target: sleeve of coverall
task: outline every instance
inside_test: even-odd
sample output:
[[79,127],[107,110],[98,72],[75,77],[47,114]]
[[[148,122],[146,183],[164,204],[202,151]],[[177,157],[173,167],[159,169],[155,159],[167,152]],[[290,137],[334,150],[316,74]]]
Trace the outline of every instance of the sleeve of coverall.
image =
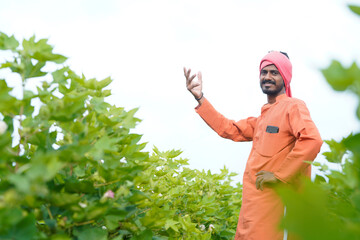
[[255,117],[251,117],[237,122],[230,120],[226,118],[215,110],[213,106],[205,98],[203,103],[195,109],[196,111],[207,124],[220,136],[224,138],[230,139],[234,141],[252,141],[256,122],[257,119]]
[[290,110],[287,116],[293,135],[297,138],[294,146],[291,152],[289,153],[280,166],[277,171],[274,172],[275,176],[280,180],[284,182],[287,182],[292,179],[295,175],[310,166],[303,161],[313,161],[319,152],[322,144],[322,140],[320,136],[319,132],[314,123],[311,119],[310,114],[305,104],[305,103],[298,101]]

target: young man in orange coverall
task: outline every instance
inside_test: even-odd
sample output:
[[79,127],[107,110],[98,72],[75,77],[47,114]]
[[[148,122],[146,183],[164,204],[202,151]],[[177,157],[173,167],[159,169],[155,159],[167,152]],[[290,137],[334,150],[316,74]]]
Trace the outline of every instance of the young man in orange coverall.
[[[281,52],[271,51],[260,62],[260,87],[267,96],[268,103],[263,106],[259,117],[251,117],[238,121],[229,120],[215,110],[202,93],[202,76],[200,72],[196,75],[191,75],[191,70],[184,68],[187,88],[193,95],[200,105],[196,106],[196,111],[210,127],[222,137],[237,141],[254,141],[246,166],[243,178],[243,191],[242,204],[236,232],[235,240],[283,240],[284,234],[277,225],[284,214],[284,207],[280,199],[270,186],[278,182],[290,183],[300,176],[310,176],[311,166],[303,161],[313,161],[320,150],[322,141],[319,133],[304,102],[291,96],[290,83],[292,75],[292,65],[286,54]],[[197,75],[198,81],[193,81]]]

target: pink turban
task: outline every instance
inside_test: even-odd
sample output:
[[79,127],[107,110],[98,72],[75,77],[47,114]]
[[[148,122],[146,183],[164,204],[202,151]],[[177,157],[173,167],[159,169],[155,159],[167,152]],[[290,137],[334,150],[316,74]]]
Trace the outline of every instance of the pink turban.
[[285,86],[285,90],[288,97],[292,97],[290,86],[290,84],[292,76],[292,65],[289,59],[283,54],[277,51],[272,51],[267,54],[261,61],[260,66],[260,70],[269,65],[275,65],[276,67],[279,71],[284,81]]

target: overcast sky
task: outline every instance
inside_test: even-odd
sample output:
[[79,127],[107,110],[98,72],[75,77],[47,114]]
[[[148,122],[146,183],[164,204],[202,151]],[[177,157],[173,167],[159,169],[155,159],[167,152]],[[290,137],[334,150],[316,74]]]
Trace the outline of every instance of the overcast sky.
[[[140,107],[137,117],[143,119],[134,132],[143,134],[143,141],[148,143],[147,151],[155,145],[161,150],[183,149],[182,157],[189,158],[190,168],[207,169],[217,173],[225,165],[232,171],[239,174],[235,181],[241,180],[251,143],[236,143],[221,138],[208,127],[193,110],[197,103],[186,89],[182,70],[184,66],[203,73],[204,94],[217,110],[230,119],[238,120],[250,116],[258,116],[262,105],[266,103],[266,97],[260,90],[258,76],[258,66],[261,59],[269,50],[280,50],[288,53],[293,64],[292,95],[305,101],[323,139],[340,139],[353,131],[358,132],[359,124],[355,116],[356,98],[350,94],[333,92],[319,71],[328,66],[332,59],[338,59],[347,66],[360,58],[360,18],[348,11],[347,4],[352,3],[360,5],[360,1],[320,0],[289,1],[285,0],[270,1],[266,0],[224,0],[220,1],[202,0],[141,0],[105,0],[101,1],[87,0],[31,0],[2,1],[0,11],[0,31],[10,35],[14,34],[18,39],[27,38],[35,34],[37,38],[49,38],[49,43],[55,46],[55,51],[70,58],[66,63],[79,74],[84,73],[86,77],[102,79],[111,75],[113,82],[110,86],[113,95],[108,99],[112,104],[130,109]],[[322,153],[328,149],[324,143]],[[320,154],[317,161],[324,161]]]

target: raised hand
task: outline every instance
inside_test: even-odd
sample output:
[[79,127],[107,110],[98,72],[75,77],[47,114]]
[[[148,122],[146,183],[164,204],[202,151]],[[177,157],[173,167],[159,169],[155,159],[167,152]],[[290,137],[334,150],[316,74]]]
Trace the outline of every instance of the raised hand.
[[[203,95],[202,90],[202,76],[201,72],[198,72],[198,74],[193,74],[191,77],[191,69],[189,69],[187,70],[184,66],[184,73],[186,80],[186,86],[187,88],[192,94],[195,98],[195,99],[199,99],[202,98]],[[196,78],[197,75],[197,80]]]

